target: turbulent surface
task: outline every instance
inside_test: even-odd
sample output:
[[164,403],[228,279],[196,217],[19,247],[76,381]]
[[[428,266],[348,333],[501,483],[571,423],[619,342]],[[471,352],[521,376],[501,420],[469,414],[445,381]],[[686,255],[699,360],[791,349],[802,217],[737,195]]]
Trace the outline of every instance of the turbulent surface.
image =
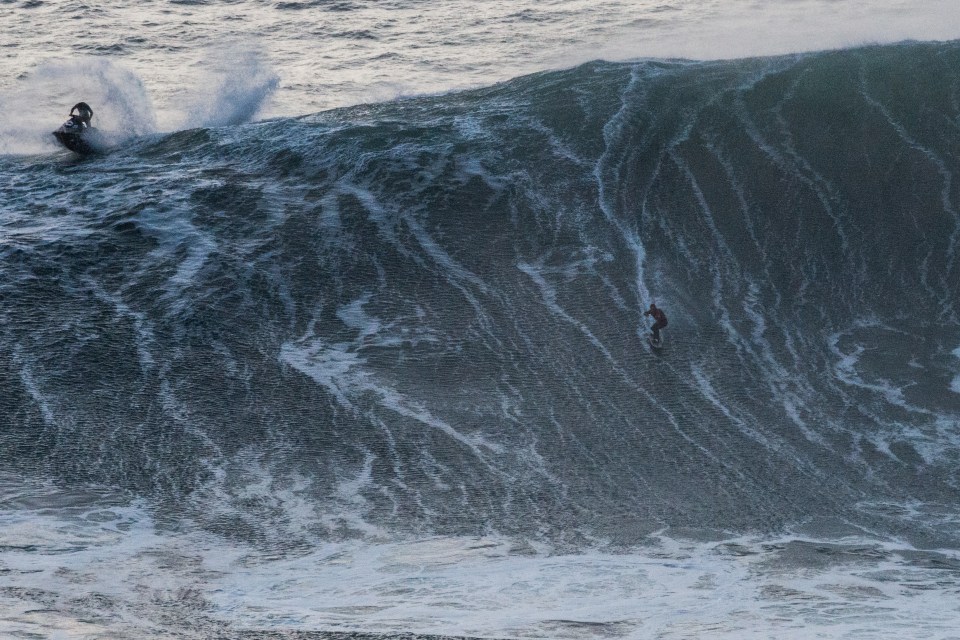
[[[956,593],[960,359],[957,303],[960,44],[900,45],[732,62],[593,64],[518,78],[489,88],[235,126],[140,136],[104,155],[82,160],[62,154],[0,157],[0,416],[4,467],[38,483],[31,499],[11,488],[4,503],[15,520],[55,485],[116,493],[107,506],[82,498],[82,522],[108,522],[111,537],[151,515],[159,536],[204,536],[268,555],[237,560],[233,570],[276,559],[297,579],[296,557],[317,556],[332,574],[344,554],[363,567],[381,561],[387,574],[424,563],[512,562],[517,571],[538,559],[536,584],[550,584],[551,554],[580,553],[601,594],[655,591],[638,576],[686,563],[700,588],[733,596],[748,583],[775,613],[717,612],[718,626],[639,614],[623,602],[592,617],[428,625],[414,614],[377,625],[394,598],[420,601],[471,600],[459,577],[443,574],[438,583],[377,584],[373,608],[270,617],[251,611],[241,625],[517,636],[596,637],[651,633],[643,618],[673,634],[739,634],[774,625],[777,615],[821,625],[828,604],[836,633],[911,624],[911,600],[886,589],[911,582],[945,597]],[[218,629],[242,597],[224,585],[231,571],[202,568],[201,549],[158,565],[220,587],[177,592],[175,607],[203,612]],[[867,567],[854,584],[777,585],[772,567],[823,569],[849,563]],[[646,348],[642,312],[654,299],[671,318],[663,352]],[[396,544],[372,561],[352,546],[367,542]],[[949,629],[953,619],[933,602],[930,633]],[[6,591],[5,596],[45,601],[43,593]],[[29,544],[6,542],[12,553],[30,555]],[[150,609],[158,630],[177,626]],[[742,577],[740,558],[764,578]],[[480,540],[448,550],[443,540]],[[664,541],[694,539],[679,550]],[[483,591],[477,608],[498,597]],[[703,568],[709,557],[728,569]]]

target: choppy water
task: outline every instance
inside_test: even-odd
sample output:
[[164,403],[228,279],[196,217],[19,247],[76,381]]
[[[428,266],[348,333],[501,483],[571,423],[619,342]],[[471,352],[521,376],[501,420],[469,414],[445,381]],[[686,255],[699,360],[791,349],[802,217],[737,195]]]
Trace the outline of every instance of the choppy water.
[[[951,637],[959,620],[960,327],[958,321],[960,43],[893,43],[817,53],[788,53],[867,40],[950,38],[957,10],[895,3],[793,3],[778,5],[595,3],[590,4],[152,3],[115,7],[29,2],[0,7],[0,23],[14,45],[1,60],[0,201],[0,634],[13,637],[127,638],[408,637],[585,638]],[[49,133],[79,98],[91,102],[108,145],[102,154],[82,159],[55,147]],[[605,56],[696,53],[713,45],[712,55],[783,53],[735,60],[573,62]],[[642,312],[653,299],[671,316],[664,351],[648,349]],[[756,43],[730,37],[751,16]],[[58,35],[37,26],[68,23]]]

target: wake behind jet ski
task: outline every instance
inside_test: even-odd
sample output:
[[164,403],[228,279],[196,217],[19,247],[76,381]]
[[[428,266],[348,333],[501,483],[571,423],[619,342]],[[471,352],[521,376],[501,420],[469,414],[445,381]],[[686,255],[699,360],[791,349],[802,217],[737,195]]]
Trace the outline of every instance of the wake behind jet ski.
[[94,153],[97,149],[92,143],[97,131],[92,125],[93,110],[86,102],[79,102],[71,109],[68,120],[59,128],[53,134],[61,144],[70,150],[82,155]]

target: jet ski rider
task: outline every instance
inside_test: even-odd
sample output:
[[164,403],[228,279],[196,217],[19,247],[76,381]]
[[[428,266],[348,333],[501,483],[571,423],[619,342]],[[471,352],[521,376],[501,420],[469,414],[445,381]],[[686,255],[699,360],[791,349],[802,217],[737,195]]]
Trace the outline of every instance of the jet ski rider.
[[83,102],[80,102],[73,106],[70,112],[70,118],[69,122],[74,126],[81,129],[86,129],[92,127],[91,122],[93,115],[93,111],[87,103]]

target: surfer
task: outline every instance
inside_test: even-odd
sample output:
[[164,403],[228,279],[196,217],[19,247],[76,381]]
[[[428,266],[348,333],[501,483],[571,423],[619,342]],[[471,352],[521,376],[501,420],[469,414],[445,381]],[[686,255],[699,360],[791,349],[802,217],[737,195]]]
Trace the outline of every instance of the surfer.
[[644,316],[652,316],[655,322],[651,328],[652,336],[652,341],[659,343],[661,339],[660,336],[660,330],[668,325],[668,321],[664,312],[653,303],[651,303],[649,309],[643,313]]
[[74,126],[84,129],[92,127],[91,121],[93,116],[93,111],[87,103],[81,101],[72,107],[69,115],[70,119]]

